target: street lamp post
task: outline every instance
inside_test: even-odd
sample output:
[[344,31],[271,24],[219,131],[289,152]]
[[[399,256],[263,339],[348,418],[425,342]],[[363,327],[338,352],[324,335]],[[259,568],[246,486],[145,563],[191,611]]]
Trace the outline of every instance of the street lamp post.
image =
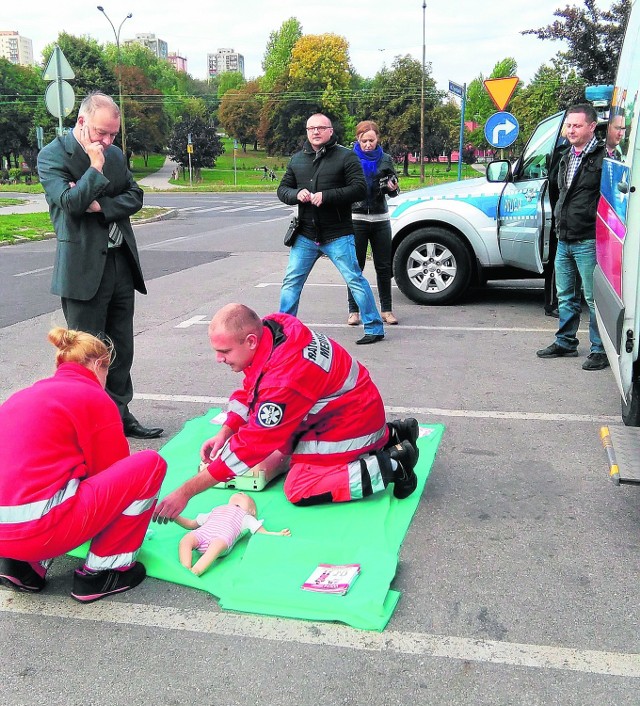
[[118,68],[118,79],[119,101],[121,124],[122,151],[128,164],[126,145],[126,138],[125,119],[124,106],[122,92],[122,81],[120,43],[120,32],[125,21],[133,17],[131,12],[121,22],[117,30],[102,6],[97,6],[97,8],[107,19],[113,30],[116,41]]
[[421,98],[420,121],[420,183],[424,185],[425,179],[424,156],[424,140],[425,118],[425,72],[426,50],[426,32],[425,28],[426,6],[426,0],[423,0],[422,8],[423,12],[423,23],[422,61],[421,84]]

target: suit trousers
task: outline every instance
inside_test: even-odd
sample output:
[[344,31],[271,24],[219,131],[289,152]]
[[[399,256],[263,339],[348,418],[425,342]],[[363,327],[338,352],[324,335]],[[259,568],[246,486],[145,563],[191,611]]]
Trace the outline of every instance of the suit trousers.
[[103,275],[97,292],[92,299],[85,301],[67,298],[61,298],[63,312],[69,329],[84,331],[103,339],[108,337],[114,346],[115,356],[109,369],[106,386],[106,391],[116,404],[123,421],[133,418],[127,407],[133,396],[133,387],[131,377],[134,349],[133,323],[135,299],[133,276],[126,245],[109,249]]

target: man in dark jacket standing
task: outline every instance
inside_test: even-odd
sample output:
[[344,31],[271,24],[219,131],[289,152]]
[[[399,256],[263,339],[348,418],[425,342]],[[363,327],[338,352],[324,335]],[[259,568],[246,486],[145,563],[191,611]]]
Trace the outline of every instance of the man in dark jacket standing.
[[127,408],[134,394],[130,373],[134,352],[133,322],[135,290],[147,294],[130,217],[142,207],[143,193],[132,177],[121,150],[113,144],[120,128],[120,111],[110,96],[94,91],[81,103],[76,124],[71,132],[54,140],[42,149],[38,157],[38,169],[57,239],[57,244],[51,291],[60,296],[63,312],[69,328],[108,337],[114,345],[116,356],[108,374],[106,391],[118,406],[126,436],[144,439],[160,437],[163,429],[143,427]]
[[280,294],[280,312],[297,315],[302,288],[317,259],[324,254],[334,263],[353,294],[361,314],[365,335],[356,342],[360,344],[372,344],[384,339],[384,328],[370,285],[363,275],[356,258],[351,211],[351,203],[365,199],[367,191],[366,183],[360,161],[353,152],[337,144],[330,119],[322,114],[314,114],[307,120],[307,140],[302,149],[291,158],[277,192],[279,199],[289,205],[298,205],[299,233],[292,247]]
[[558,241],[555,263],[559,318],[559,325],[554,343],[536,353],[539,358],[578,357],[578,340],[577,335],[581,311],[581,291],[578,282],[582,280],[582,290],[590,312],[589,334],[591,346],[590,353],[581,367],[585,370],[601,370],[609,365],[598,329],[593,298],[593,274],[596,262],[595,224],[605,146],[595,136],[598,115],[590,104],[582,104],[569,107],[565,119],[566,137],[571,147],[561,158],[558,173],[559,196],[554,210],[555,224]]

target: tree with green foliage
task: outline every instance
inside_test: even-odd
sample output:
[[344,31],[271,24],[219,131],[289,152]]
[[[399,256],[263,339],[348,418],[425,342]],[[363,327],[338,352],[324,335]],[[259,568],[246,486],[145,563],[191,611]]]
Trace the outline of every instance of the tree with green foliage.
[[304,140],[306,120],[312,113],[321,112],[331,119],[334,127],[334,135],[339,142],[343,140],[346,130],[354,120],[348,115],[347,100],[350,92],[351,74],[347,41],[342,37],[332,34],[319,35],[303,35],[293,47],[288,73],[276,84],[264,103],[260,121],[259,138],[268,154],[290,154],[299,149]]
[[254,149],[257,149],[258,129],[259,129],[261,104],[258,98],[260,87],[257,81],[247,82],[242,88],[236,90],[232,89],[226,92],[220,104],[218,115],[219,122],[229,136],[233,137],[239,141],[245,153],[249,142],[254,142]]
[[310,101],[296,94],[287,94],[283,85],[281,92],[277,83],[273,95],[265,102],[260,115],[260,123],[258,131],[258,138],[268,155],[290,155],[302,147],[305,137],[305,128],[308,117],[313,113],[322,112],[321,104],[318,100]]
[[520,126],[521,143],[526,141],[540,121],[572,104],[584,100],[584,81],[580,79],[574,69],[569,69],[564,63],[554,58],[550,64],[544,64],[539,67],[531,82],[514,97],[509,108],[512,113],[517,116]]
[[[361,100],[360,113],[365,118],[374,120],[379,125],[385,150],[397,158],[402,157],[404,162],[403,169],[404,174],[408,175],[409,154],[420,149],[421,98],[422,86],[422,63],[409,55],[395,57],[390,68],[384,66],[376,75]],[[442,93],[436,90],[435,82],[430,75],[430,67],[425,67],[425,134],[427,130],[428,115],[440,104]]]
[[199,114],[186,114],[174,125],[168,148],[170,158],[178,163],[185,169],[189,166],[188,139],[190,134],[194,152],[191,155],[191,166],[197,171],[203,167],[214,168],[216,158],[224,152],[224,147],[216,132],[215,126],[211,123],[205,121]]
[[[77,37],[63,32],[58,35],[57,43],[68,61],[75,74],[75,78],[70,82],[74,90],[78,104],[92,91],[100,91],[112,96],[117,99],[118,93],[118,84],[116,75],[101,46],[96,40],[86,37]],[[48,44],[43,51],[43,66],[47,64],[53,52],[55,44]],[[75,115],[71,114],[66,120],[67,125],[75,124]]]
[[289,69],[293,47],[302,36],[302,27],[299,21],[292,17],[282,23],[279,30],[271,31],[262,63],[262,67],[265,75],[260,79],[262,91],[266,93],[271,93],[276,85],[288,77]]
[[443,154],[447,156],[447,171],[451,170],[451,152],[459,147],[460,116],[460,108],[452,99],[444,103],[434,106],[425,119],[425,138],[424,142],[425,156],[429,159],[437,159]]
[[584,7],[567,5],[564,9],[557,9],[553,15],[559,19],[543,28],[524,30],[522,34],[532,34],[543,40],[566,41],[569,50],[558,53],[558,58],[565,61],[587,85],[600,84],[610,84],[614,83],[617,62],[622,46],[627,20],[633,0],[619,0],[611,5],[610,10],[599,10],[595,0],[585,0]]
[[31,170],[34,172],[36,151],[35,125],[40,125],[47,128],[48,134],[53,138],[53,119],[46,111],[43,100],[46,87],[39,70],[34,67],[15,65],[4,58],[0,58],[0,93],[2,106],[0,110],[0,154],[8,165],[18,168],[20,155],[24,158]]
[[125,115],[127,139],[127,150],[142,155],[146,166],[150,153],[161,152],[167,144],[170,132],[170,122],[164,108],[164,97],[160,90],[154,87],[140,68],[129,66],[122,66],[122,82],[127,94],[126,111]]
[[218,99],[222,99],[228,90],[236,90],[247,84],[241,72],[237,71],[225,71],[219,75],[217,94]]

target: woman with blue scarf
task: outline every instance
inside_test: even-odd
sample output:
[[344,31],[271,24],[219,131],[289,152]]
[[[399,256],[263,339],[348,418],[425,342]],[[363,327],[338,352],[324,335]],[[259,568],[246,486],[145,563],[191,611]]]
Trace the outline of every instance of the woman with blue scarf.
[[[396,196],[399,192],[398,182],[391,157],[382,150],[378,143],[380,134],[376,122],[366,120],[359,123],[356,127],[356,142],[354,149],[362,165],[367,184],[367,196],[365,200],[353,203],[352,208],[356,255],[361,269],[365,266],[368,244],[371,243],[372,256],[376,273],[382,320],[387,324],[394,325],[399,322],[392,312],[391,282],[392,272],[391,253],[391,230],[386,196]],[[360,324],[360,317],[357,305],[348,289],[349,325],[355,326]]]

